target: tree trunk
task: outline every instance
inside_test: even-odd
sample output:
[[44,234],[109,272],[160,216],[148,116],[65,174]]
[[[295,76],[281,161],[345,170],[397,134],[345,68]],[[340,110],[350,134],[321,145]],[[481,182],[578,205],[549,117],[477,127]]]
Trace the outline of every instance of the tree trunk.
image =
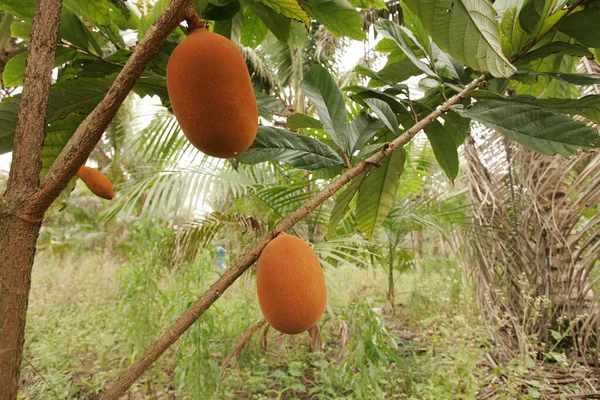
[[16,399],[19,383],[19,377],[24,340],[25,324],[31,280],[31,274],[35,251],[36,242],[41,224],[41,218],[37,220],[20,215],[4,216],[0,219],[0,235],[2,239],[0,243],[0,344],[0,400]]
[[423,231],[418,230],[416,231],[412,231],[411,234],[414,255],[415,265],[416,272],[419,273],[421,268],[421,263],[423,259]]

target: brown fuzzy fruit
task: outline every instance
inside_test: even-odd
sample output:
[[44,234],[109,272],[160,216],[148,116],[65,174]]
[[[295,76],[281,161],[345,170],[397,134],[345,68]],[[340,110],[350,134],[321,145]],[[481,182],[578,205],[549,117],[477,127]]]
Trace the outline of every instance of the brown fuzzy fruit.
[[240,154],[247,150],[254,140],[258,127],[258,108],[248,70],[244,59],[237,47],[229,39],[201,28],[195,30],[177,46],[171,55],[167,67],[167,88],[173,111],[187,139],[198,149],[207,155],[223,158],[230,158]]
[[295,236],[282,234],[267,244],[258,261],[257,288],[260,307],[265,318],[271,326],[282,333],[291,334],[302,333],[315,325],[324,311],[327,301],[325,278],[316,255],[307,242]]
[[103,174],[99,171],[95,169],[85,166],[81,166],[76,175],[82,180],[92,193],[102,198],[109,200],[114,197],[114,191],[113,186],[110,180]]

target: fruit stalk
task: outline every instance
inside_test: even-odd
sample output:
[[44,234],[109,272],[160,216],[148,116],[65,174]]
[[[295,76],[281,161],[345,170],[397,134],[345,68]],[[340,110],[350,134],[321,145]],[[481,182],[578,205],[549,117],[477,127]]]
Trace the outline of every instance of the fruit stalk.
[[222,295],[225,290],[235,282],[259,257],[266,245],[280,233],[285,232],[327,200],[353,179],[363,173],[389,155],[394,151],[408,143],[416,134],[449,110],[451,106],[456,105],[481,83],[486,80],[486,76],[482,75],[473,81],[462,90],[393,141],[370,157],[360,162],[339,176],[324,189],[298,209],[279,222],[271,232],[251,250],[240,258],[186,311],[179,317],[177,321],[152,344],[148,348],[144,354],[113,380],[109,382],[105,389],[100,394],[100,398],[106,400],[118,398],[123,395],[140,376]]

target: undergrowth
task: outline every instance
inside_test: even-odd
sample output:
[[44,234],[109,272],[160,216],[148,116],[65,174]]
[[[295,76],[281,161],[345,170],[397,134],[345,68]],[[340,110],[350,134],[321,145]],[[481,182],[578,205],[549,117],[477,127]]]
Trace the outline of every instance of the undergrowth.
[[[335,270],[326,270],[330,303],[320,323],[323,351],[309,352],[309,334],[286,336],[267,328],[257,329],[239,353],[224,365],[224,361],[248,327],[262,319],[255,294],[253,270],[247,271],[131,389],[131,399],[471,399],[492,387],[497,398],[535,398],[542,390],[534,387],[523,388],[520,381],[533,367],[517,360],[493,368],[488,362],[494,351],[490,333],[479,317],[471,290],[453,262],[431,259],[418,273],[404,273],[396,281],[396,305],[394,311],[386,301],[386,271],[340,264]],[[35,269],[28,319],[20,399],[87,399],[100,389],[106,381],[129,364],[218,278],[214,253],[206,249],[195,262],[172,265],[164,244],[171,239],[163,231],[143,230],[138,245],[107,257],[105,252],[83,252],[81,256],[53,256],[50,252],[40,253]],[[506,377],[497,389],[493,385],[494,377]]]

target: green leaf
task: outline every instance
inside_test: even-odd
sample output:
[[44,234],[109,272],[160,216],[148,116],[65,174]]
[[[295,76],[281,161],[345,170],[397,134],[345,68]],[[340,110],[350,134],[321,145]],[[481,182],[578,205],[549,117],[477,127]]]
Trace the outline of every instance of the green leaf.
[[553,5],[554,1],[552,0],[525,0],[523,5],[519,14],[519,23],[523,30],[536,38],[539,33],[544,21],[548,15]]
[[393,52],[388,56],[388,60],[385,66],[377,73],[384,82],[396,83],[403,82],[410,78],[410,77],[419,75],[423,72],[422,69],[415,65],[414,62],[409,59],[401,49]]
[[328,231],[325,238],[330,239],[334,235],[340,221],[341,221],[347,210],[349,205],[360,187],[367,174],[363,173],[352,180],[352,181],[340,195],[336,198],[334,207],[330,215]]
[[310,19],[306,12],[303,10],[296,0],[257,0],[258,2],[263,4],[276,12],[276,13],[289,18],[297,20],[301,22],[307,27],[308,27],[310,23]]
[[51,165],[57,157],[73,134],[85,117],[84,115],[73,115],[64,119],[58,120],[52,123],[47,129],[42,150],[42,163],[41,176],[44,176]]
[[[25,63],[28,51],[24,51],[11,58],[5,66],[2,77],[5,87],[23,86],[23,77],[25,69]],[[77,53],[77,51],[71,48],[61,46],[57,46],[56,51],[56,55],[54,63],[55,67],[59,66],[72,59]]]
[[348,155],[351,150],[349,139],[349,128],[344,99],[340,90],[327,70],[323,67],[317,64],[311,68],[302,81],[301,86],[305,94],[314,104],[318,114],[326,132],[328,132],[336,144]]
[[238,0],[234,0],[223,5],[216,5],[212,3],[209,3],[200,14],[200,17],[206,20],[215,21],[227,20],[232,19],[235,14],[240,10],[241,5]]
[[300,0],[300,4],[307,12],[310,16],[317,20],[325,26],[327,30],[337,37],[342,36],[346,36],[356,40],[362,40],[366,37],[362,29],[363,21],[359,12],[349,3],[345,0]]
[[367,106],[364,100],[370,98],[376,98],[385,101],[392,109],[395,114],[400,114],[409,115],[408,110],[405,105],[401,103],[401,101],[394,96],[387,93],[378,91],[360,86],[348,86],[343,88],[343,90],[352,92],[353,94],[349,97],[353,100],[358,102],[366,107]]
[[587,86],[596,84],[600,84],[600,75],[594,74],[587,74],[565,73],[544,72],[536,71],[522,71],[520,70],[515,73],[512,78],[515,79],[525,79],[532,78],[534,79],[539,76],[547,76],[551,78],[567,82],[571,84],[583,86]]
[[0,10],[4,10],[17,17],[21,19],[28,20],[32,19],[36,9],[36,0],[2,0],[0,3]]
[[466,138],[470,133],[470,124],[471,120],[463,117],[453,111],[451,111],[443,115],[444,122],[444,126],[446,130],[454,140],[456,146],[458,147],[463,144]]
[[587,148],[600,147],[600,136],[597,129],[563,115],[558,115],[538,107],[522,104],[508,104],[502,101],[492,100],[479,101],[472,106],[459,112],[463,115],[478,121],[491,128],[495,129],[532,150],[547,155],[559,154],[566,156],[574,154],[580,147]]
[[513,56],[519,54],[522,49],[533,42],[534,38],[523,30],[518,20],[519,14],[516,6],[507,9],[503,16],[500,26],[501,40],[501,44],[503,52],[506,56]]
[[600,48],[600,31],[599,27],[600,19],[600,8],[588,8],[571,14],[570,14],[563,18],[556,26],[559,31],[568,35],[576,40],[585,46],[589,47]]
[[436,120],[427,126],[424,130],[429,140],[435,156],[436,160],[451,182],[454,182],[458,174],[459,168],[459,159],[456,142],[442,124]]
[[591,52],[585,47],[578,44],[559,41],[556,41],[540,47],[527,53],[520,61],[520,63],[524,63],[549,56],[556,53],[566,54],[571,56],[586,57],[592,58],[593,56]]
[[323,129],[323,124],[318,120],[307,115],[300,113],[293,113],[287,120],[287,127],[291,130],[295,130],[304,128]]
[[154,4],[152,8],[147,15],[142,16],[139,26],[138,33],[138,41],[140,41],[146,34],[148,30],[154,23],[162,13],[168,4],[169,4],[170,0],[157,0]]
[[372,238],[391,210],[399,184],[399,180],[403,170],[406,156],[403,148],[397,150],[383,160],[380,167],[371,169],[366,177],[360,186],[358,196],[356,208],[356,224],[359,231],[363,232],[368,239]]
[[385,126],[381,120],[371,117],[368,113],[361,111],[357,117],[350,123],[350,140],[353,146],[352,154],[363,147],[363,145],[373,137],[378,130]]
[[244,13],[244,20],[240,35],[240,41],[242,45],[255,48],[265,39],[268,29],[264,23],[251,8],[247,8]]
[[388,128],[397,136],[399,135],[399,126],[398,121],[394,113],[389,105],[385,102],[381,100],[374,98],[369,99],[365,99],[365,102],[373,111],[385,125]]
[[593,122],[600,125],[600,95],[589,95],[579,99],[571,99],[549,98],[540,99],[526,95],[522,95],[507,97],[489,91],[481,90],[472,92],[473,97],[480,99],[490,99],[512,103],[526,104],[546,109],[553,112],[557,113],[573,115],[580,115],[589,119]]
[[254,3],[250,5],[252,9],[274,35],[282,42],[287,43],[290,37],[291,25],[291,20],[277,13],[269,7],[259,3]]
[[[108,87],[104,90],[99,88],[85,87],[87,88],[79,87],[64,88],[53,85],[50,90],[49,100],[47,112],[47,123],[50,124],[55,121],[66,117],[73,113],[88,114],[100,101],[104,96]],[[12,148],[18,115],[18,110],[20,99],[20,95],[7,98],[0,102],[0,154],[12,151]],[[92,85],[87,81],[86,86]],[[104,84],[99,82],[97,86]]]
[[495,18],[495,12],[490,2],[478,0],[405,0],[406,5],[420,18],[425,28],[437,45],[456,59],[479,71],[489,71],[494,77],[508,77],[512,75],[515,69],[505,57],[502,52],[498,24]]
[[406,57],[420,70],[424,73],[430,76],[434,77],[438,76],[429,68],[429,66],[422,61],[420,59],[413,51],[400,30],[398,25],[391,21],[386,20],[376,22],[375,27],[376,31],[386,38],[394,40]]
[[343,165],[343,160],[335,151],[325,144],[313,138],[285,130],[277,128],[265,126],[261,126],[258,131],[257,136],[250,149],[236,158],[243,163],[254,164],[269,161],[281,161],[286,162],[297,168],[309,170],[314,170],[330,168],[336,166]]
[[272,119],[273,115],[280,114],[286,111],[285,107],[279,99],[274,96],[269,95],[259,92],[255,92],[257,102],[260,116],[266,119]]

